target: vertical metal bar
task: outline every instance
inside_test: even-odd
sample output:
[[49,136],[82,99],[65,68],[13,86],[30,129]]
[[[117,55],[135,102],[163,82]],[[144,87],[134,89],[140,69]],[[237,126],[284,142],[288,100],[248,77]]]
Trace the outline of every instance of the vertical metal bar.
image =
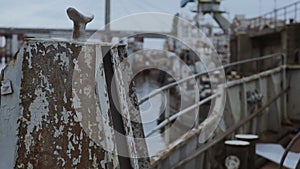
[[[280,131],[278,130],[280,129],[283,117],[282,110],[281,102],[282,98],[279,99],[274,102],[274,106],[275,112],[271,112],[276,114],[275,115],[274,117],[273,115],[272,123],[273,127],[272,125],[272,130],[276,131]],[[271,73],[270,79],[271,77],[270,81],[272,85],[273,91],[275,93],[280,93],[282,91],[279,87],[278,89],[278,84],[276,82],[276,76],[274,72],[272,75]]]
[[[170,116],[170,89],[167,89],[166,92],[166,104],[165,115],[165,119],[168,119]],[[167,125],[166,125],[164,133],[165,133],[165,141],[168,145],[170,142],[170,134],[168,128],[169,130],[170,124],[169,124]]]
[[284,21],[286,25],[287,19],[287,15],[286,17],[287,13],[286,8],[284,8]]
[[297,3],[295,3],[295,11],[294,22],[297,22],[297,19],[296,21],[297,17]]
[[[286,60],[287,58],[285,54],[283,54],[282,57],[282,66],[284,66],[282,70],[282,90],[283,90],[287,88],[287,80],[286,75],[287,77],[286,70],[286,66],[285,68],[286,64],[287,60]],[[282,101],[282,108],[283,118],[285,123],[291,123],[288,117],[287,110],[287,93],[284,93],[281,99]]]
[[110,7],[111,9],[110,5],[110,1],[112,0],[106,0],[105,3],[105,30],[108,31],[110,30]]
[[259,27],[262,28],[262,16],[259,16]]
[[[199,102],[200,100],[200,93],[199,89],[200,85],[200,81],[198,77],[195,77],[195,82],[196,80],[195,87],[195,104]],[[200,117],[198,116],[200,116],[199,112],[200,108],[200,105],[199,107],[195,109],[195,114],[196,118],[195,122],[195,126],[198,126],[200,122]]]
[[265,27],[267,20],[266,22],[267,17],[266,13],[263,18],[264,18],[264,25]]
[[[242,98],[242,103],[241,105],[242,115],[241,119],[245,119],[243,118],[247,117],[247,89],[246,84],[247,83],[243,82],[242,87],[242,94],[241,92],[242,96],[241,94]],[[246,124],[242,127],[241,127],[239,131],[241,132],[239,133],[243,133],[248,132],[248,125]]]
[[275,9],[274,10],[274,26],[275,30],[277,26],[277,11],[279,10]]
[[[262,127],[263,125],[261,124],[265,122],[264,119],[265,116],[261,115],[263,116],[257,116],[256,119],[256,127],[257,128],[253,129],[253,133],[258,133],[262,132]],[[264,88],[262,79],[261,76],[258,80],[258,86],[259,90],[263,96],[264,94]],[[264,102],[263,98],[261,101],[261,103],[259,103],[256,105],[256,109],[255,111],[259,109]],[[266,97],[265,95],[264,97]]]
[[256,63],[256,70],[257,72],[255,73],[259,73],[260,70],[259,61],[254,62]]

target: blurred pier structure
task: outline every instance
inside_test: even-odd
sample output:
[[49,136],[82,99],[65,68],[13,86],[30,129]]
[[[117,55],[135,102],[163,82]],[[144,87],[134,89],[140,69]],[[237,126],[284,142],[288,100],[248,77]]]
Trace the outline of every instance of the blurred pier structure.
[[275,29],[280,29],[286,26],[287,25],[294,23],[299,23],[300,21],[300,1],[293,3],[283,7],[278,8],[274,10],[263,14],[257,17],[246,19],[244,15],[237,15],[234,19],[233,23],[232,28],[233,33],[244,31],[250,31],[250,30],[254,32],[262,31],[262,30],[270,28]]
[[[245,16],[236,16],[231,26],[232,32],[230,39],[230,45],[231,61],[234,62],[239,60],[248,59],[255,57],[259,57],[276,53],[285,53],[287,56],[287,63],[292,64],[296,64],[300,63],[300,1],[289,5],[276,9],[275,10],[254,18],[246,19]],[[265,69],[273,64],[269,62],[264,62],[260,65],[255,63],[246,67],[234,67],[238,72],[242,74],[253,74],[261,69]]]
[[[23,43],[25,38],[55,39],[62,40],[66,40],[72,37],[72,29],[53,29],[31,28],[6,28],[2,27],[0,30],[0,71],[3,66],[8,63],[14,56]],[[119,31],[111,30],[109,33],[110,37],[115,37],[120,39],[125,37],[129,37],[135,35],[142,35],[143,38],[156,38],[165,39],[166,35],[170,34],[170,32],[158,32],[154,33],[129,31]],[[98,35],[100,35],[99,39],[105,41],[107,38],[107,32],[104,30],[95,30],[88,29],[86,32],[86,36],[87,38],[91,37],[95,32]]]

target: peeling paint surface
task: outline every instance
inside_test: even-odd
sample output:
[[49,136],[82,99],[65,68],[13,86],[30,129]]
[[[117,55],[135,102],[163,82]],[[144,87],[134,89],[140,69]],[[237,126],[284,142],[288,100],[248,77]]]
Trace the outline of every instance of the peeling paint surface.
[[[124,128],[127,135],[127,142],[128,146],[129,154],[131,158],[131,163],[132,167],[136,169],[141,168],[151,168],[149,158],[147,158],[148,152],[145,140],[141,118],[139,110],[137,103],[137,98],[135,94],[135,86],[131,86],[132,79],[130,78],[132,73],[130,66],[127,60],[127,55],[126,48],[124,45],[114,46],[111,50],[112,56],[112,61],[114,68],[114,78],[117,88],[118,93],[118,97],[120,104],[120,111],[123,117]],[[138,157],[144,157],[142,158],[136,158]]]
[[[100,143],[109,145],[115,152],[113,136],[113,131],[108,127],[111,123],[109,112],[109,106],[101,104],[99,106],[96,101],[98,96],[103,100],[106,98],[105,91],[99,91],[96,96],[94,88],[96,78],[105,85],[102,74],[95,74],[96,70],[95,66],[100,69],[101,59],[97,59],[97,65],[95,58],[103,57],[95,51],[102,46],[99,44],[92,44],[47,40],[28,40],[24,45],[17,57],[16,65],[10,64],[5,72],[3,78],[10,77],[14,85],[14,91],[13,95],[5,96],[1,97],[0,125],[8,125],[0,129],[6,128],[12,130],[11,132],[0,132],[0,147],[2,151],[7,146],[7,153],[0,156],[0,168],[108,168],[107,166],[114,168],[118,168],[118,161],[114,154],[102,148]],[[4,133],[12,133],[10,137],[2,134]],[[89,84],[82,88],[78,88],[83,84]],[[3,164],[2,161],[8,161]],[[92,104],[96,106],[89,106]]]

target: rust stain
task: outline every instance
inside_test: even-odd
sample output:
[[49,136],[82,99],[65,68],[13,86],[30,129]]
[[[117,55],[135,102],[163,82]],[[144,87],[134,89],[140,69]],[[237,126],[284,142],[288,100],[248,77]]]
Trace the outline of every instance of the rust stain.
[[[46,42],[30,41],[25,46],[24,54],[24,59],[22,68],[24,75],[21,86],[21,105],[23,108],[18,137],[18,148],[15,168],[101,168],[101,161],[105,159],[106,151],[101,148],[95,140],[100,136],[94,133],[102,132],[96,127],[92,127],[90,132],[85,131],[81,126],[88,125],[97,126],[100,124],[96,121],[91,121],[91,119],[96,119],[95,109],[88,110],[84,109],[80,110],[82,114],[89,113],[91,117],[86,122],[84,119],[82,125],[74,108],[74,104],[72,86],[73,74],[75,65],[73,61],[79,59],[80,53],[84,47],[77,44],[66,42]],[[107,166],[114,168],[112,161],[114,159],[107,159]],[[85,76],[85,83],[88,80],[95,80]]]

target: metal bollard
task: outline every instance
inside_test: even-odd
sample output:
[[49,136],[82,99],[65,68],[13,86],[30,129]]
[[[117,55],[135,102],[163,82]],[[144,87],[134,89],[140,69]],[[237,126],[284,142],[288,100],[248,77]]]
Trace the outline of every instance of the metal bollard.
[[247,169],[248,163],[248,150],[250,146],[250,143],[245,141],[237,140],[228,140],[226,141],[225,142],[226,151],[225,162],[225,167],[228,169]]
[[255,167],[255,145],[256,143],[254,142],[260,138],[256,135],[250,134],[238,134],[234,136],[239,140],[246,141],[250,143],[250,146],[248,152],[248,169],[254,169]]

